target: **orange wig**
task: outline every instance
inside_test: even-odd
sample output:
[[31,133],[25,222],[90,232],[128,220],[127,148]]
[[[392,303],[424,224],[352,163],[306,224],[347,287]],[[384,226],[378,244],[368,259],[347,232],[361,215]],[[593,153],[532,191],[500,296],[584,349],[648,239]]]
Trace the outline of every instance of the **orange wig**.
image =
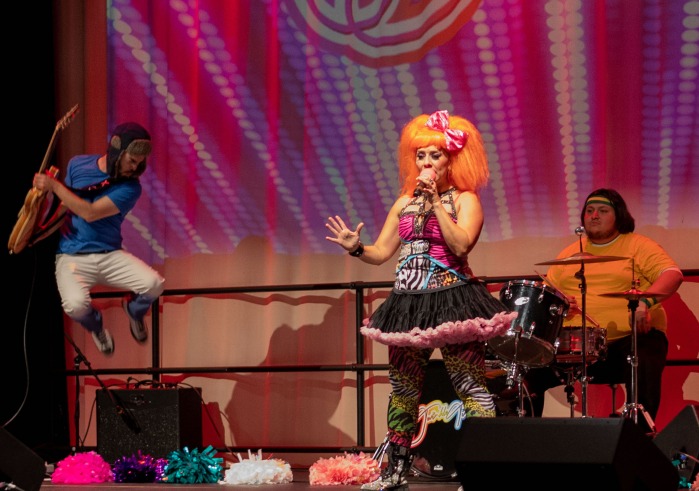
[[477,192],[488,183],[489,172],[486,152],[482,137],[475,125],[465,118],[457,116],[448,116],[449,129],[463,131],[466,136],[466,143],[460,150],[448,151],[446,147],[446,138],[444,132],[431,129],[425,125],[431,116],[423,113],[406,124],[402,132],[398,150],[399,175],[401,186],[401,194],[412,195],[417,183],[416,179],[420,173],[416,163],[416,157],[417,149],[433,145],[439,148],[449,155],[449,169],[448,176],[449,184],[461,191],[468,191]]

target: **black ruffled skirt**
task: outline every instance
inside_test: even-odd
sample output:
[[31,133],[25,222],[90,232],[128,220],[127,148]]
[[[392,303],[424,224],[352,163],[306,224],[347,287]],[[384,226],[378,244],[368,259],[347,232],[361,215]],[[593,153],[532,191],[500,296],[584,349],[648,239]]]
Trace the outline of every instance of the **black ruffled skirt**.
[[518,316],[517,312],[510,312],[506,306],[489,292],[482,282],[462,282],[448,287],[422,290],[393,290],[389,296],[364,323],[360,330],[363,335],[382,344],[398,346],[410,346],[420,348],[437,348],[450,344],[460,344],[475,341],[486,341],[494,337],[503,335]]

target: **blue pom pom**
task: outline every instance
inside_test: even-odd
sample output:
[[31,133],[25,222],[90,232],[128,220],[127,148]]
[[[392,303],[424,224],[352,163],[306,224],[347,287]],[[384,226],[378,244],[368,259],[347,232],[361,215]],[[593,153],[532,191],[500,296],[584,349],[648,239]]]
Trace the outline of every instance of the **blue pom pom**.
[[223,459],[214,457],[216,451],[212,446],[208,446],[206,449],[200,452],[196,449],[190,451],[186,446],[181,450],[173,451],[168,455],[163,482],[186,484],[211,483],[216,483],[221,479]]

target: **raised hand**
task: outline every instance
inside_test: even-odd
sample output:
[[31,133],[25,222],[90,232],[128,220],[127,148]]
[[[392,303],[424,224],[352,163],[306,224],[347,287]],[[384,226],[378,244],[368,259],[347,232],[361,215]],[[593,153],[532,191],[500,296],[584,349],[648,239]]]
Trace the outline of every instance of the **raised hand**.
[[349,229],[341,217],[336,215],[335,217],[329,217],[325,225],[330,232],[332,236],[326,236],[326,239],[339,245],[348,251],[353,251],[358,247],[360,240],[360,232],[364,225],[364,222],[359,223],[355,230]]

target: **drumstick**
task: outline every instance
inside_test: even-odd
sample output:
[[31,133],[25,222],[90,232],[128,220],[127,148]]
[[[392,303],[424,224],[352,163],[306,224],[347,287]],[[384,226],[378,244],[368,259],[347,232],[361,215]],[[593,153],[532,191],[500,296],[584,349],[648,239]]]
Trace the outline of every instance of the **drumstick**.
[[564,294],[543,275],[536,270],[534,270],[537,275],[549,286],[555,290],[562,295]]
[[589,320],[596,328],[600,328],[600,324],[596,321],[588,314],[586,313],[585,315],[587,320]]
[[[538,271],[534,270],[537,275],[549,286],[561,294],[565,296],[561,291],[557,288],[545,277],[540,273]],[[599,328],[600,326],[598,322],[594,320],[591,316],[586,313],[585,314],[586,319],[590,321],[595,327]]]

